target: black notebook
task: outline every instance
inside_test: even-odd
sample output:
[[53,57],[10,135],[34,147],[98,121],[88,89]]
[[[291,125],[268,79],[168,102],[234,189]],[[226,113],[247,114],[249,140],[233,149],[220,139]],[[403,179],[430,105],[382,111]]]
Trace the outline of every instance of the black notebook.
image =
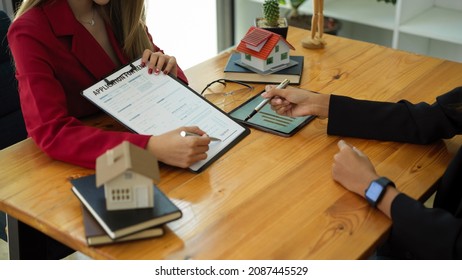
[[181,211],[157,186],[153,185],[154,191],[154,207],[141,209],[117,210],[108,211],[106,208],[104,191],[104,187],[96,188],[96,175],[91,175],[71,180],[73,185],[72,190],[82,203],[89,211],[109,236],[113,239],[119,238],[148,228],[164,224],[171,221],[179,219],[182,215]]
[[153,227],[116,239],[112,239],[104,230],[84,205],[82,205],[82,213],[85,232],[85,236],[88,246],[94,246],[115,243],[124,242],[134,240],[143,239],[162,236],[164,234],[164,230],[162,226]]
[[300,84],[304,63],[304,56],[291,56],[290,59],[294,62],[294,66],[289,67],[276,72],[271,74],[260,74],[253,71],[238,64],[241,59],[241,53],[232,53],[224,69],[224,74],[225,78],[244,82],[261,83],[274,83],[278,84],[285,79],[289,79],[291,84],[296,85]]

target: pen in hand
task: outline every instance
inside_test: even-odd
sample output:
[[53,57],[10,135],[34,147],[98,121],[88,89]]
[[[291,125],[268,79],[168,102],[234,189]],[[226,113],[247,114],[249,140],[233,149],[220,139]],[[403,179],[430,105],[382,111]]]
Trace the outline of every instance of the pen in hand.
[[[180,134],[183,137],[192,136],[196,136],[201,137],[201,135],[194,133],[185,131],[181,131]],[[210,140],[213,141],[222,141],[221,139],[214,137],[210,137],[209,135]]]
[[[257,105],[253,111],[243,120],[246,121],[247,121],[252,117],[266,105],[271,99],[272,98],[266,98],[268,99],[264,99],[261,103]],[[290,80],[286,79],[280,83],[276,88],[278,89],[282,89],[286,87],[290,82]]]

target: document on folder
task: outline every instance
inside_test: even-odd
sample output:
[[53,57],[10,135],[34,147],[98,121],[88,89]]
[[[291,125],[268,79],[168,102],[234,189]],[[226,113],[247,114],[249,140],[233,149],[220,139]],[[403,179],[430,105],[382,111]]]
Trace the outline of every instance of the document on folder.
[[195,91],[172,76],[162,74],[156,75],[148,74],[147,68],[141,66],[141,59],[138,59],[90,87],[82,92],[83,96],[131,130],[139,134],[150,135],[159,135],[182,126],[197,126],[211,136],[221,139],[221,141],[214,141],[210,143],[207,158],[190,166],[191,171],[200,172],[243,138],[250,133],[249,129],[238,123],[218,108],[202,97]]

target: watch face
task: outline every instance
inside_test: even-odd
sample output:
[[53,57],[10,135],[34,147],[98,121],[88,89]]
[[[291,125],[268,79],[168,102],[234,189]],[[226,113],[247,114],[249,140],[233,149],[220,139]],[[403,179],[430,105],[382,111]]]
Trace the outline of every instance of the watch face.
[[375,202],[380,196],[383,189],[383,186],[374,181],[373,181],[369,187],[366,193],[366,195],[370,200]]

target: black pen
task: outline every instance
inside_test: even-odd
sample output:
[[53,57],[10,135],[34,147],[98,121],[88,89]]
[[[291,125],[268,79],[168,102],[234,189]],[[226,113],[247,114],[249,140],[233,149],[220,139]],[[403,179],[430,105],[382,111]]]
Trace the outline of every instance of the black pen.
[[[180,134],[182,137],[191,136],[197,136],[201,137],[201,135],[194,133],[185,131],[181,131]],[[221,139],[214,137],[207,136],[209,137],[211,141],[222,141]]]
[[[252,117],[266,105],[271,99],[272,98],[266,98],[268,99],[264,99],[261,103],[257,105],[253,111],[246,117],[244,121],[247,121]],[[280,83],[276,88],[278,89],[282,89],[286,87],[290,82],[290,80],[286,79]]]

